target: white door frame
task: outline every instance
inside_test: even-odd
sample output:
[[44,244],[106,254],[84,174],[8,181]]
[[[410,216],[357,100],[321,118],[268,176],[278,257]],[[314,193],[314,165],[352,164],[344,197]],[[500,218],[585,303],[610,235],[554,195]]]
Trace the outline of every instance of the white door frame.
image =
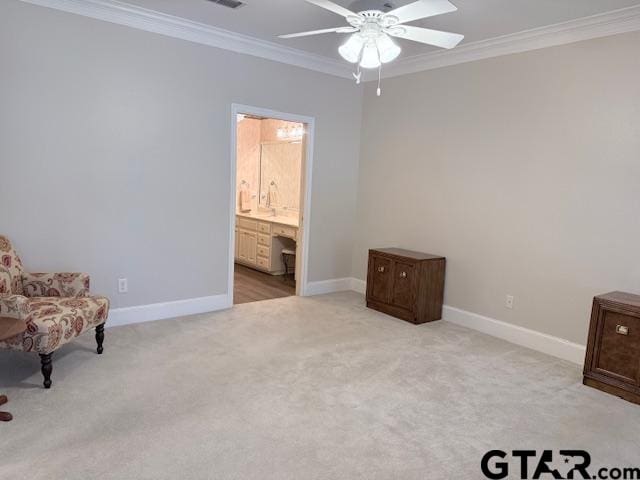
[[306,144],[306,155],[304,180],[304,202],[302,216],[302,260],[299,273],[301,280],[299,295],[305,296],[308,289],[308,271],[310,222],[312,181],[315,123],[315,118],[301,115],[280,112],[275,110],[233,103],[231,110],[231,132],[230,177],[229,232],[228,273],[228,298],[229,306],[233,305],[234,267],[235,239],[236,203],[237,135],[237,114],[247,114],[256,116],[306,124],[307,128],[305,136]]

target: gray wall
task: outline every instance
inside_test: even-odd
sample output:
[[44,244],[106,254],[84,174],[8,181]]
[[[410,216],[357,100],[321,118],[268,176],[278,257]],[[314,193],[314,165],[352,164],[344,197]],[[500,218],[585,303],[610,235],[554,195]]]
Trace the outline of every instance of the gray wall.
[[[0,231],[12,236],[30,270],[84,270],[93,275],[94,289],[112,297],[115,306],[128,306],[226,293],[229,193],[230,105],[236,102],[312,116],[317,119],[310,254],[310,281],[365,275],[367,247],[395,245],[447,255],[447,304],[584,344],[591,296],[612,289],[640,291],[640,187],[640,33],[628,34],[461,65],[383,81],[383,97],[375,97],[375,84],[367,85],[362,112],[362,93],[351,81],[10,0],[0,1]],[[129,277],[130,294],[116,294],[116,278]],[[514,311],[503,307],[507,293],[516,296]]]
[[[384,81],[382,98],[375,98],[375,85],[367,85],[363,118],[357,238],[354,254],[354,275],[365,279],[367,247],[394,245],[446,255],[448,259],[446,304],[581,343],[585,343],[592,295],[616,289],[640,292],[640,52],[640,34],[634,33],[449,67]],[[515,295],[515,310],[505,309],[505,295]]]
[[[361,112],[361,90],[349,81],[301,69],[10,0],[0,1],[0,231],[12,237],[29,270],[82,270],[92,274],[93,290],[109,295],[115,306],[128,306],[219,294],[227,292],[230,124],[231,103],[243,103],[317,118],[313,187],[309,276],[310,281],[350,276]],[[117,295],[117,277],[128,277],[130,294]]]

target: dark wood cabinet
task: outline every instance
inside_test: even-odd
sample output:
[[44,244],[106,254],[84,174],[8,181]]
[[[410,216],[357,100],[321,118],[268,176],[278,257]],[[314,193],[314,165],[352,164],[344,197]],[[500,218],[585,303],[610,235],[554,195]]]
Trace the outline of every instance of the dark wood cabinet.
[[369,270],[372,275],[368,275],[368,283],[371,287],[369,294],[369,296],[372,300],[383,303],[390,303],[391,285],[391,281],[392,279],[390,273],[392,269],[392,262],[389,258],[375,255],[377,256],[370,257],[369,264]]
[[640,296],[621,292],[614,292],[594,298],[584,370],[584,384],[619,396],[627,400],[640,404]]
[[416,324],[420,324],[441,319],[443,302],[446,258],[440,256],[394,248],[369,250],[369,257],[367,281],[367,306],[374,309]]

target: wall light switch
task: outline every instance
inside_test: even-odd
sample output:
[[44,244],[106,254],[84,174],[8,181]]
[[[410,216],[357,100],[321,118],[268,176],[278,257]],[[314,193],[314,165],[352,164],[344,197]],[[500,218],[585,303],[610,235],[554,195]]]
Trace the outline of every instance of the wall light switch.
[[510,295],[507,295],[505,304],[506,308],[511,309],[515,308],[514,307],[514,296]]
[[122,278],[118,279],[118,292],[121,293],[127,293],[128,291],[128,280],[125,278]]

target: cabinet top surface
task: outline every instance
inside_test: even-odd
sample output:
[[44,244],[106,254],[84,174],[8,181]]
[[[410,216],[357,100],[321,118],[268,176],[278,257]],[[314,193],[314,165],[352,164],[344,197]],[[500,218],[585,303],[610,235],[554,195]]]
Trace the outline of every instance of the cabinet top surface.
[[376,248],[369,251],[373,253],[379,253],[418,260],[434,260],[445,259],[442,256],[419,252],[402,249],[398,248]]
[[605,294],[596,296],[597,299],[612,302],[628,305],[635,307],[640,308],[640,295],[617,291]]
[[271,215],[259,215],[250,213],[236,212],[236,216],[255,220],[264,222],[275,223],[279,224],[299,228],[299,222],[297,217],[291,217],[280,215],[275,216]]

